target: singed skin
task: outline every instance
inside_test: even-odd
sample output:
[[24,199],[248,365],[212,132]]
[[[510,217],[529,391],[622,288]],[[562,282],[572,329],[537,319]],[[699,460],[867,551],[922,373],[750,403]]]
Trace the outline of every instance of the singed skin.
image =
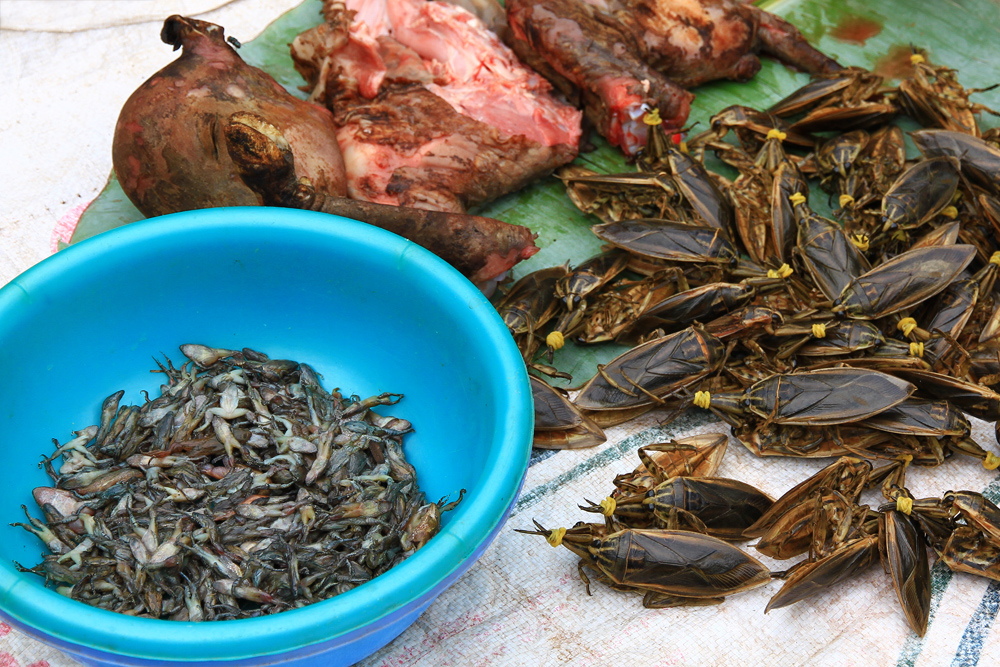
[[521,60],[545,76],[564,93],[581,100],[585,115],[610,142],[621,147],[628,153],[633,153],[644,144],[646,135],[641,120],[643,103],[658,107],[663,118],[682,119],[687,117],[693,96],[645,61],[642,56],[644,50],[637,39],[615,15],[611,7],[602,3],[588,3],[577,0],[544,0],[540,2],[515,0],[507,3],[509,30],[508,43]]
[[759,12],[749,11],[743,5],[726,0],[622,0],[623,9],[618,15],[631,15],[635,24],[630,29],[640,35],[646,54],[645,59],[660,72],[669,72],[672,80],[686,88],[719,78],[746,80],[753,77],[760,68],[760,62],[753,53],[759,21]]
[[646,136],[639,109],[643,103],[659,109],[660,115],[670,128],[678,128],[685,122],[693,96],[685,89],[721,78],[741,81],[750,79],[761,69],[757,53],[772,55],[790,65],[817,74],[842,69],[838,63],[812,48],[794,26],[771,14],[736,0],[510,0],[506,5],[510,30],[506,39],[519,57],[544,75],[567,94],[578,93],[587,116],[610,141],[630,154],[641,148]]

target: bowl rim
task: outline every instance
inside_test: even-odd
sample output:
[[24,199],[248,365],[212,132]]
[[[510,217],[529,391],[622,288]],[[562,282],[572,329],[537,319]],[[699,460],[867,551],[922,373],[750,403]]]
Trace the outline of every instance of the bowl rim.
[[0,288],[0,313],[17,306],[19,300],[34,290],[51,288],[68,273],[97,261],[110,252],[127,252],[133,245],[187,241],[201,233],[232,234],[264,226],[281,231],[287,238],[322,236],[336,242],[360,244],[370,256],[394,264],[413,264],[441,290],[456,295],[457,312],[477,329],[476,339],[496,352],[496,378],[507,378],[496,404],[508,429],[497,433],[479,487],[471,491],[442,531],[403,563],[359,587],[328,600],[261,618],[199,623],[137,618],[88,606],[29,582],[8,563],[0,561],[0,608],[11,619],[64,642],[101,651],[148,660],[186,661],[199,660],[236,660],[284,653],[351,634],[364,636],[382,619],[402,610],[431,591],[472,556],[502,521],[526,474],[533,429],[533,405],[525,364],[501,317],[480,291],[454,268],[424,248],[388,231],[351,219],[311,211],[266,207],[231,207],[182,212],[140,221],[96,235],[46,258]]

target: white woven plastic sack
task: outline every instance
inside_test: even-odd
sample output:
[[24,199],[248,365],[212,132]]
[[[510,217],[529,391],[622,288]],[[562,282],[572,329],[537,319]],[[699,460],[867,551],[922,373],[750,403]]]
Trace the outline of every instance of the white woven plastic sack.
[[[514,528],[531,529],[533,518],[549,529],[596,518],[576,508],[586,497],[597,502],[613,491],[612,478],[637,466],[636,449],[645,444],[702,432],[728,432],[721,423],[673,433],[657,427],[653,416],[608,431],[609,443],[592,450],[563,451],[530,467],[525,487],[505,530],[477,564],[437,600],[421,618],[390,645],[362,663],[367,667],[412,667],[559,665],[586,667],[747,665],[832,667],[886,665],[1000,665],[1000,650],[990,640],[1000,600],[1000,588],[981,577],[953,573],[941,563],[933,565],[931,619],[926,637],[918,638],[907,626],[888,575],[878,565],[827,595],[763,614],[769,598],[781,587],[781,580],[732,597],[720,606],[656,610],[643,609],[641,595],[615,591],[599,583],[592,584],[590,598],[577,575],[577,558],[564,547],[554,549],[541,537],[514,533]],[[797,460],[755,457],[732,438],[717,476],[736,478],[777,497],[834,459]],[[947,490],[983,490],[995,502],[1000,491],[1000,479],[972,458],[954,457],[938,468],[910,468],[906,484],[916,497],[939,496]],[[974,438],[988,447],[994,440],[991,426],[974,420]],[[746,543],[739,544],[774,570],[784,570],[799,559],[778,561],[762,557]],[[878,492],[866,492],[862,500],[875,508],[884,501]]]

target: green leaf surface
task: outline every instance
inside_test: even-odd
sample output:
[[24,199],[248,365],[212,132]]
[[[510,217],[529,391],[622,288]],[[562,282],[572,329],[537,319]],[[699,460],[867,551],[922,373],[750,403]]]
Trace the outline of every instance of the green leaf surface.
[[[954,0],[935,2],[914,2],[910,0],[883,0],[876,4],[865,0],[778,0],[758,5],[794,23],[813,44],[846,66],[853,65],[888,73],[896,66],[907,64],[911,46],[926,49],[931,63],[947,65],[959,71],[959,80],[967,87],[985,88],[1000,82],[1000,71],[995,64],[1000,54],[1000,4],[994,0]],[[599,252],[601,242],[588,230],[597,220],[579,212],[566,197],[561,182],[551,177],[479,208],[475,213],[530,227],[537,235],[538,254],[515,267],[514,277],[542,268],[568,262],[575,264]],[[735,103],[764,109],[810,80],[807,74],[793,71],[774,61],[765,59],[760,73],[748,83],[717,82],[697,88],[689,122],[704,128],[711,114]],[[305,83],[295,70],[287,47],[297,34],[321,22],[321,0],[309,0],[277,19],[257,38],[244,44],[239,52],[246,61],[267,71],[294,95],[305,97],[299,87]],[[142,218],[112,175],[106,188],[84,213],[70,243]],[[597,363],[606,363],[627,348],[618,345],[580,346],[569,342],[555,357],[555,367],[572,374],[576,385],[595,373]],[[576,163],[606,173],[631,171],[620,152],[594,137],[595,151],[581,155]],[[1000,109],[1000,89],[977,94],[972,100]],[[998,126],[997,118],[985,114],[979,119],[983,128]],[[811,201],[825,201],[827,197],[815,187]],[[900,123],[905,131],[916,129],[916,125],[904,119]]]

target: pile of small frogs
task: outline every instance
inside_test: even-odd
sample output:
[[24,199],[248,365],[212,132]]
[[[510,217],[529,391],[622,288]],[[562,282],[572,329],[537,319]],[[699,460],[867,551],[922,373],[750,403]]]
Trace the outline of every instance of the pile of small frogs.
[[428,503],[417,485],[416,472],[404,456],[402,438],[413,429],[409,421],[376,413],[372,408],[395,405],[404,397],[388,392],[364,399],[324,390],[317,373],[307,364],[271,358],[252,349],[232,350],[187,343],[180,348],[188,360],[177,369],[169,359],[157,364],[165,379],[160,396],[139,406],[119,406],[125,391],[116,392],[103,401],[100,423],[81,430],[42,461],[53,485],[32,491],[44,520],[33,517],[24,506],[27,522],[18,524],[39,537],[51,552],[37,566],[19,569],[41,575],[67,597],[104,609],[140,617],[192,621],[250,618],[300,607],[343,593],[391,569],[426,543],[439,530],[441,514],[459,502]]

